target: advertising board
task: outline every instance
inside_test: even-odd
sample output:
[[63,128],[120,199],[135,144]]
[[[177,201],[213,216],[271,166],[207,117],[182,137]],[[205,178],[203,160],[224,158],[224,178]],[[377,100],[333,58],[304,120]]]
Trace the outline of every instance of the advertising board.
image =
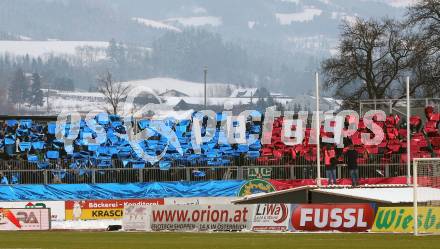
[[290,204],[258,204],[254,206],[252,216],[252,231],[287,231],[289,226]]
[[50,209],[44,208],[28,209],[24,208],[0,208],[0,230],[6,231],[35,230],[50,230],[51,224]]
[[164,199],[127,199],[125,200],[96,200],[74,201],[66,201],[65,206],[65,216],[66,220],[88,220],[111,219],[122,219],[124,206],[129,204],[132,205],[142,206],[147,205],[164,205]]
[[163,206],[152,206],[150,214],[150,229],[154,231],[170,230],[179,231],[191,230],[200,231],[214,230],[217,231],[233,231],[250,230],[252,206],[248,205],[187,205],[175,206],[165,205]]
[[54,221],[61,221],[65,220],[65,202],[63,201],[22,201],[20,202],[0,202],[0,208],[50,208],[51,212],[51,220]]
[[142,205],[143,206],[135,205],[131,205],[129,204],[124,206],[124,213],[122,221],[122,226],[125,231],[145,231],[149,230],[151,207],[152,206],[148,206]]
[[[413,233],[414,229],[414,212],[412,207],[379,207],[376,216],[372,229],[373,232],[402,233]],[[420,233],[440,233],[440,207],[418,207],[418,229]]]
[[374,206],[370,204],[307,204],[303,205],[292,205],[291,210],[292,213],[290,223],[292,231],[332,231],[355,232],[364,232],[368,230],[372,227],[374,220]]

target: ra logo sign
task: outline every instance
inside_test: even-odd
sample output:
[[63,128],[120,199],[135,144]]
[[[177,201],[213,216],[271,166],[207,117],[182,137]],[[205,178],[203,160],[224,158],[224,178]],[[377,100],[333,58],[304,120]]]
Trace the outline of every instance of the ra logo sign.
[[6,224],[8,220],[18,228],[21,228],[21,225],[19,219],[17,219],[15,215],[8,209],[6,209],[0,208],[0,225],[2,224]]

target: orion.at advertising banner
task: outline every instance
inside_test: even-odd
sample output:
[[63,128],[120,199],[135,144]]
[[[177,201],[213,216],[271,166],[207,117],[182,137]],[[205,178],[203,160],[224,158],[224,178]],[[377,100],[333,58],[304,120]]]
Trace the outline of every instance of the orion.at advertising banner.
[[0,208],[0,230],[10,231],[29,230],[50,230],[51,224],[51,220],[50,209],[44,208],[31,209],[21,208]]
[[173,206],[166,205],[162,206],[152,206],[150,216],[150,229],[154,231],[170,230],[179,231],[191,230],[196,231],[205,231],[209,230],[222,231],[233,231],[250,230],[252,206],[248,205],[189,205]]
[[123,216],[123,212],[124,206],[129,204],[141,206],[146,205],[164,205],[164,199],[127,199],[125,200],[97,200],[75,201],[65,201],[65,216],[66,220],[88,220],[111,219],[121,219]]
[[254,206],[252,214],[252,231],[287,231],[289,226],[289,221],[291,205],[289,204],[258,204]]
[[375,207],[371,204],[306,204],[302,205],[291,205],[291,214],[290,225],[292,231],[331,231],[354,232],[364,232],[371,229],[374,221]]
[[[414,209],[411,207],[379,207],[376,216],[372,230],[374,232],[406,233],[412,233],[414,230]],[[418,207],[418,229],[420,233],[440,233],[440,207]]]
[[65,202],[63,201],[23,201],[19,202],[0,202],[0,208],[27,208],[31,209],[36,208],[50,208],[51,212],[51,220],[54,221],[64,221],[65,219]]

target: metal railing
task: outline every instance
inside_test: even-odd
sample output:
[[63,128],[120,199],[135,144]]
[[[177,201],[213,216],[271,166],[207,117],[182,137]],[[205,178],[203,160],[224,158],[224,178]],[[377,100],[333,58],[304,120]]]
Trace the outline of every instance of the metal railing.
[[[168,170],[161,170],[156,167],[152,167],[140,169],[126,168],[107,168],[99,169],[95,168],[85,169],[38,169],[26,170],[6,169],[1,171],[1,177],[5,176],[8,180],[8,184],[54,184],[61,183],[70,184],[85,183],[89,184],[104,183],[132,183],[155,182],[180,181],[197,181],[220,180],[246,180],[256,178],[263,178],[281,180],[308,179],[317,179],[317,168],[315,163],[308,165],[290,165],[238,166],[220,166],[210,167],[206,166],[194,167],[173,167]],[[365,164],[359,165],[360,178],[385,178],[390,177],[407,176],[406,164],[398,163],[389,163],[385,164]],[[337,167],[337,178],[349,178],[349,171],[345,164],[339,164]],[[321,170],[322,174],[321,178],[325,178],[325,166],[321,166]]]
[[[286,165],[303,166],[316,165],[316,155],[311,156],[297,156],[295,159],[290,156],[286,156],[279,158],[269,157],[267,161],[249,158],[247,157],[236,157],[226,158],[227,157],[216,158],[223,160],[223,164],[218,167],[225,166],[261,166]],[[79,167],[83,169],[103,169],[96,160],[84,159],[59,159],[57,160],[44,160],[45,165],[44,169],[52,170],[65,169],[72,169],[72,164],[76,162],[76,167]],[[362,162],[358,164],[370,165],[375,164],[403,164],[401,157],[402,154],[398,153],[399,154],[371,154],[364,158],[363,155],[359,155]],[[0,171],[9,170],[38,170],[42,168],[35,162],[31,162],[24,160],[0,160]],[[209,164],[217,159],[199,158],[201,160],[175,160],[171,161],[171,168],[188,167],[217,167]],[[106,167],[108,169],[129,169],[139,162],[128,160],[128,163],[124,165],[123,161],[118,159],[113,159],[110,166]],[[159,167],[158,163],[152,165],[148,163],[145,163],[146,168],[157,168]],[[346,164],[346,159],[343,157],[339,164]]]

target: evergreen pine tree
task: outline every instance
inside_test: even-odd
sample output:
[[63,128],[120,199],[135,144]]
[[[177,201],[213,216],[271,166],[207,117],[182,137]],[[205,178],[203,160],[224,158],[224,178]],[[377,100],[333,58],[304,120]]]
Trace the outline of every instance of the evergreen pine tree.
[[43,92],[41,89],[41,78],[39,74],[37,73],[33,73],[32,77],[33,83],[32,82],[31,92],[30,96],[31,96],[30,100],[30,104],[33,106],[37,107],[38,106],[43,106],[43,101],[44,95],[43,97]]
[[15,73],[13,80],[10,83],[8,91],[9,95],[8,98],[9,102],[13,104],[17,104],[20,110],[20,106],[28,99],[28,83],[25,75],[22,69],[18,68]]

